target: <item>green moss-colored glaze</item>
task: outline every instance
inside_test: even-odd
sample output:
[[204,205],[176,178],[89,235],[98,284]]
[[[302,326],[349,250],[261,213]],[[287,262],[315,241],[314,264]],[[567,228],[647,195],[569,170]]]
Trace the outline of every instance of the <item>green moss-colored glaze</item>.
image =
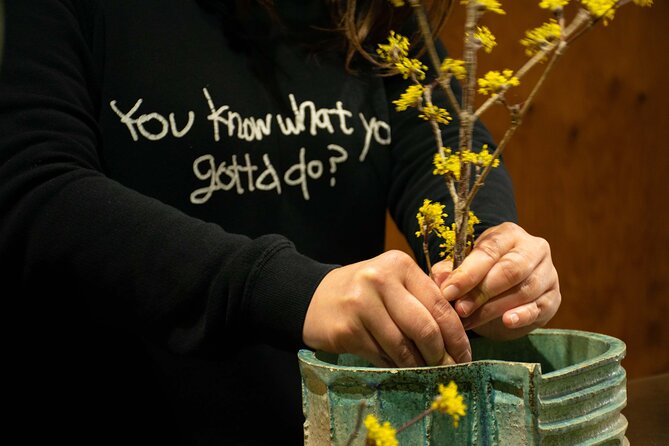
[[[303,408],[305,416],[305,446],[344,445],[355,428],[360,401],[368,403],[364,413],[374,413],[380,420],[389,421],[397,427],[429,407],[439,384],[455,381],[468,407],[467,414],[456,429],[447,415],[433,413],[397,436],[401,445],[416,446],[445,445],[624,445],[627,422],[621,413],[626,401],[625,372],[621,365],[625,352],[624,342],[610,336],[573,330],[539,329],[518,340],[497,343],[480,337],[472,339],[474,362],[450,366],[390,369],[373,367],[360,358],[350,355],[332,355],[303,350],[298,353],[303,383]],[[360,436],[353,444],[364,445],[364,427]]]

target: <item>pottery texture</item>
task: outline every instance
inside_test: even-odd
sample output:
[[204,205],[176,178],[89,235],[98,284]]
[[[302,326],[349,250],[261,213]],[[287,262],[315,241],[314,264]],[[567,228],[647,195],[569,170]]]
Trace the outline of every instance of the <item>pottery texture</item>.
[[[364,413],[373,413],[382,421],[390,421],[395,428],[429,408],[439,383],[455,382],[467,405],[467,414],[456,429],[448,415],[434,413],[397,435],[400,445],[417,446],[444,445],[624,445],[627,422],[621,411],[626,403],[626,374],[621,362],[625,354],[625,344],[620,340],[606,335],[572,330],[539,329],[515,341],[495,342],[482,338],[472,338],[473,362],[459,365],[415,368],[375,368],[354,355],[331,355],[301,350],[298,355],[302,376],[305,446],[345,445],[355,428],[360,402],[364,400],[367,405]],[[361,433],[353,445],[364,445],[364,427]]]

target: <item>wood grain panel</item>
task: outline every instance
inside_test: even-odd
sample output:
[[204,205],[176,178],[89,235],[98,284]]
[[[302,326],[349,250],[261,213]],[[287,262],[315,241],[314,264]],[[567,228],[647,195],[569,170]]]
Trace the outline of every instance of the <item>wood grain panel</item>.
[[[579,329],[609,334],[625,341],[629,351],[623,364],[632,378],[669,371],[669,191],[666,184],[669,173],[669,146],[666,133],[669,126],[669,42],[664,33],[669,20],[669,1],[657,0],[653,8],[624,7],[607,27],[599,26],[574,43],[559,62],[506,153],[506,161],[514,179],[521,224],[529,233],[546,238],[552,246],[554,260],[560,275],[563,304],[551,327]],[[547,17],[534,0],[503,1],[506,17],[492,16],[486,20],[499,42],[492,54],[481,56],[481,69],[517,68],[524,60],[523,50],[517,43],[525,30],[538,25]],[[453,55],[459,57],[463,7],[458,4],[442,36]],[[483,118],[498,140],[509,123],[506,112],[500,107]],[[390,221],[387,247],[407,250],[406,243]],[[517,94],[510,97],[517,102],[523,97]]]

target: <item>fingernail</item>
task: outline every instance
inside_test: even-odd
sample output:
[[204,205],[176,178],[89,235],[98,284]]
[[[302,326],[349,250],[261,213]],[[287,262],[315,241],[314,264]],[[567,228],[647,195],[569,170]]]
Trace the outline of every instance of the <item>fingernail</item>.
[[461,317],[465,317],[469,316],[472,311],[474,307],[474,303],[470,301],[466,300],[462,300],[457,302],[455,306],[456,310]]
[[448,285],[443,291],[443,295],[446,300],[451,301],[458,297],[459,293],[459,292],[458,288],[454,285]]
[[512,325],[516,325],[518,323],[519,319],[519,317],[517,313],[512,313],[509,315],[509,319],[510,319]]

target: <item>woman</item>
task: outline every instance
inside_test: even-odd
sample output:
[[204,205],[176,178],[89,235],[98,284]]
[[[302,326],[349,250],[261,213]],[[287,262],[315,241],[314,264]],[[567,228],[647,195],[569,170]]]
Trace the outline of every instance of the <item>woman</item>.
[[[377,365],[411,366],[472,359],[465,328],[487,336],[513,338],[549,321],[560,303],[558,284],[547,244],[511,223],[516,219],[510,182],[503,168],[491,175],[473,206],[483,222],[476,248],[454,275],[445,261],[434,266],[435,284],[406,254],[382,253],[384,216],[387,206],[406,235],[415,232],[415,213],[424,197],[446,201],[444,185],[430,173],[434,144],[430,130],[409,112],[397,113],[390,106],[407,85],[400,76],[383,77],[367,56],[390,29],[412,30],[407,9],[394,10],[386,1],[233,2],[166,0],[11,0],[6,3],[7,34],[0,86],[0,250],[12,331],[17,333],[11,358],[16,374],[16,427],[27,421],[41,428],[21,431],[34,439],[62,437],[75,444],[139,440],[179,444],[260,444],[301,442],[302,422],[296,352],[301,347],[359,354]],[[444,141],[453,144],[458,133],[456,123],[444,130]],[[481,125],[475,132],[477,145],[493,142]]]

